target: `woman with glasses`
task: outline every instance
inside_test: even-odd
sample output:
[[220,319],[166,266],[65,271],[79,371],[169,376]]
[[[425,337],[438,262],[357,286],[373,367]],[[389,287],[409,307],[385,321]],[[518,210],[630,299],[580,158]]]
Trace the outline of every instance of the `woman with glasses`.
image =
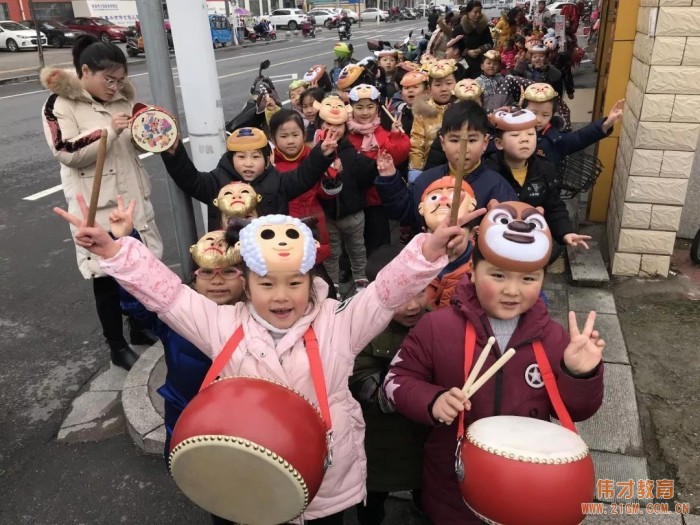
[[[52,152],[60,164],[60,177],[68,208],[78,213],[77,195],[89,196],[92,190],[98,146],[101,130],[107,129],[107,152],[97,209],[96,222],[105,227],[109,227],[109,214],[116,209],[118,193],[129,201],[136,201],[134,225],[145,245],[159,258],[162,254],[162,241],[154,220],[154,211],[150,201],[151,185],[147,174],[132,143],[128,128],[136,90],[127,78],[127,66],[125,54],[115,44],[102,42],[89,34],[77,39],[72,51],[74,70],[49,67],[42,70],[40,78],[44,86],[51,94],[41,110],[45,137]],[[116,365],[129,370],[138,358],[125,338],[117,282],[100,272],[97,257],[77,246],[77,264],[83,277],[92,281],[97,311],[103,334],[110,349],[111,361]],[[129,318],[130,344],[154,344],[155,338]]]

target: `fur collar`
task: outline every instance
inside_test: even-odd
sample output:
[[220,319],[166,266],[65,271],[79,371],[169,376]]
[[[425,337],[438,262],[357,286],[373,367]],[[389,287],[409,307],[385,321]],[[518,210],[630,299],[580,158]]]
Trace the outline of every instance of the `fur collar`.
[[[40,81],[45,88],[52,93],[76,101],[93,102],[92,98],[82,87],[75,71],[71,69],[63,69],[52,67],[46,67],[40,71]],[[133,102],[135,95],[135,89],[128,77],[125,84],[115,96],[112,101],[123,99]]]
[[452,31],[452,26],[447,24],[442,17],[438,21],[438,25],[442,33],[449,39],[451,39],[453,30]]
[[426,93],[417,97],[416,98],[412,107],[414,118],[432,118],[437,117],[438,111],[434,102]]
[[460,23],[463,29],[465,34],[469,34],[474,32],[478,34],[483,32],[488,29],[488,20],[486,16],[482,14],[480,19],[475,24],[470,21],[467,15],[462,16]]

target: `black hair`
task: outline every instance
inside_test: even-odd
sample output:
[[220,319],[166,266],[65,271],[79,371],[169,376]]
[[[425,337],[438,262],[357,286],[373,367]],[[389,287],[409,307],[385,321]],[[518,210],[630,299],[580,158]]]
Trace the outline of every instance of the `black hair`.
[[[430,87],[435,80],[441,80],[450,76],[451,75],[445,75],[447,76],[438,79],[430,76],[429,75],[427,83],[428,87]],[[457,81],[456,70],[455,72],[451,74],[455,79],[455,81]]]
[[[556,111],[556,109],[559,105],[559,97],[555,97],[548,102],[552,102],[552,110],[553,116]],[[522,109],[526,109],[531,101],[524,99],[521,105]]]
[[297,124],[303,133],[305,130],[303,120],[301,116],[297,111],[288,109],[281,109],[274,114],[270,120],[269,125],[271,138],[274,140],[276,133],[280,127],[288,122],[293,122]]
[[514,44],[521,44],[524,46],[526,42],[526,40],[524,36],[522,35],[515,35],[513,39],[512,39],[514,42]]
[[478,244],[478,232],[476,237],[473,243],[473,248],[471,261],[472,265],[472,271],[475,270],[479,262],[486,260],[481,252],[480,252]]
[[324,99],[326,95],[323,89],[316,87],[311,87],[302,92],[299,99],[301,104],[303,105],[303,101],[308,97],[312,97],[316,101],[320,102]]
[[519,13],[519,9],[514,7],[510,9],[507,13],[506,18],[509,24],[512,25],[517,25],[517,18]]
[[477,7],[483,9],[483,7],[482,3],[478,0],[470,0],[466,5],[466,12],[469,13]]
[[461,130],[463,125],[466,123],[469,130],[476,131],[485,134],[489,133],[490,129],[486,111],[477,103],[473,101],[460,101],[450,105],[444,113],[442,125],[440,132],[441,136],[451,132],[457,132]]
[[126,57],[121,49],[111,42],[107,43],[100,40],[94,35],[87,34],[78,37],[72,49],[73,63],[79,78],[82,78],[82,66],[85,65],[93,72],[98,72],[122,66],[126,74],[128,71]]

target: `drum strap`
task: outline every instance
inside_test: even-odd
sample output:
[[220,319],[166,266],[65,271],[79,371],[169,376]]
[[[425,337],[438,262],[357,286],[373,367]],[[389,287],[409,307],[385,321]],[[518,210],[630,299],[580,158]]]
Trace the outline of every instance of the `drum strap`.
[[553,372],[543,346],[539,339],[532,343],[537,364],[543,377],[545,387],[558,419],[563,427],[578,434],[578,432],[572,420],[560,395]]
[[[464,374],[465,382],[468,377],[471,369],[476,342],[476,331],[472,323],[467,321],[466,325],[465,334],[464,357]],[[457,436],[458,440],[458,449],[465,433],[464,422],[464,411],[460,411],[458,418]]]
[[[325,379],[320,354],[318,342],[313,329],[310,325],[304,335],[304,340],[310,367],[311,374],[315,392],[317,397],[320,411],[327,428],[327,432],[331,435],[332,424],[329,406]],[[216,357],[207,373],[199,391],[201,391],[212,383],[219,375],[232,356],[235,350],[243,339],[244,334],[243,327],[240,325],[227,342],[222,351]]]

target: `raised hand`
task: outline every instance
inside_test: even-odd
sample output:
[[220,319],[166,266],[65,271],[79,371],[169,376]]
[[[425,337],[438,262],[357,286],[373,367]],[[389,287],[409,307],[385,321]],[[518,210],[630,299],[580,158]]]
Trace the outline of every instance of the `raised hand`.
[[379,150],[376,161],[377,163],[377,169],[380,176],[392,176],[396,174],[396,169],[393,161],[393,157],[384,150]]
[[129,236],[133,230],[133,217],[136,204],[136,200],[132,200],[129,204],[128,208],[124,209],[124,204],[122,196],[118,194],[117,199],[117,209],[112,211],[109,216],[110,228],[114,237],[119,238]]
[[321,150],[325,156],[330,156],[336,152],[338,145],[338,141],[339,139],[337,130],[332,129],[327,132],[323,141],[321,144]]
[[75,235],[75,244],[86,249],[94,254],[103,258],[110,258],[116,255],[119,250],[119,246],[109,235],[105,229],[98,225],[91,227],[87,227],[88,207],[83,196],[79,193],[76,198],[81,211],[82,218],[79,218],[58,207],[52,208],[55,213],[77,228]]
[[587,249],[589,249],[588,244],[584,241],[590,240],[592,236],[585,235],[581,235],[574,233],[566,234],[563,239],[566,244],[570,246],[577,246],[581,245]]
[[270,112],[275,112],[278,108],[278,107],[274,99],[268,95],[265,95],[265,109]]
[[471,404],[466,395],[460,388],[454,387],[449,390],[438,397],[433,404],[432,409],[432,417],[440,423],[451,424],[460,412],[471,409]]
[[586,322],[582,331],[579,331],[575,312],[569,312],[569,324],[570,342],[564,352],[564,363],[569,371],[575,374],[585,374],[589,373],[600,363],[605,344],[598,331],[594,329],[596,315],[595,311],[591,311],[588,316]]
[[110,125],[117,134],[121,134],[121,132],[129,126],[130,118],[128,114],[124,112],[121,112],[113,114],[111,120]]
[[616,102],[612,107],[607,117],[602,126],[604,131],[606,132],[618,121],[622,118],[625,103],[625,99],[621,99]]
[[469,213],[464,216],[459,218],[456,226],[449,226],[450,218],[448,215],[432,234],[430,234],[423,244],[422,251],[424,258],[431,262],[446,254],[448,250],[456,248],[463,241],[464,235],[461,225],[465,225],[474,219],[485,214],[487,210],[484,208],[480,208]]

